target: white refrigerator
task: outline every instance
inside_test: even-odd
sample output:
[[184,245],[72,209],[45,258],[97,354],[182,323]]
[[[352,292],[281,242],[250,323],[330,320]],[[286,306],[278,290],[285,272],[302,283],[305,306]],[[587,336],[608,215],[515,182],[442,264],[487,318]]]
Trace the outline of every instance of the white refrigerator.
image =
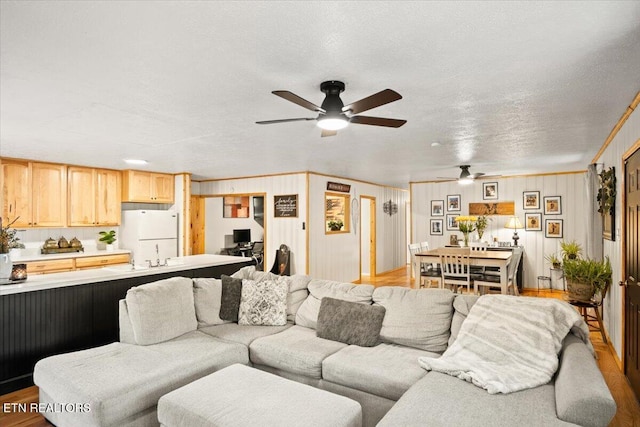
[[158,262],[164,265],[165,259],[178,256],[178,213],[171,211],[147,210],[122,211],[122,223],[120,227],[120,248],[132,250],[132,259],[137,264],[147,265],[149,259],[154,266]]

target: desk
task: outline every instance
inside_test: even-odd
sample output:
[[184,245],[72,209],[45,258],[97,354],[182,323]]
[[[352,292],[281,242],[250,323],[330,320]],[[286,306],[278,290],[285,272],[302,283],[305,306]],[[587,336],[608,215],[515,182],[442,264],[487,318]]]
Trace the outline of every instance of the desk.
[[[484,266],[499,267],[501,291],[502,294],[507,294],[507,285],[508,281],[507,272],[507,267],[512,255],[512,251],[494,251],[480,252],[470,251],[470,264],[473,266]],[[421,262],[439,264],[440,260],[440,254],[439,249],[433,249],[428,251],[417,253],[416,256],[421,258]]]

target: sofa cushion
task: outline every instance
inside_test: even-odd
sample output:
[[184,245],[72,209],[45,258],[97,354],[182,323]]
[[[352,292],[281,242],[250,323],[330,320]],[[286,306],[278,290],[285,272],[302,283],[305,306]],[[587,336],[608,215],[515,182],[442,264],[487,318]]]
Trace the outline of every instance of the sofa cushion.
[[307,287],[311,280],[311,277],[307,275],[292,275],[290,279],[289,293],[287,299],[287,320],[293,323],[295,320],[296,314],[299,308],[307,298],[309,294]]
[[477,295],[456,294],[453,304],[454,311],[451,324],[450,333],[450,337],[448,341],[448,346],[451,346],[457,337],[461,327],[471,308],[480,297]]
[[136,344],[147,345],[166,341],[186,333],[197,329],[197,321],[195,311],[192,278],[174,277],[131,288],[128,290],[125,299]]
[[220,313],[222,294],[222,282],[220,279],[208,278],[195,278],[193,281],[193,287],[196,316],[198,321],[198,327],[202,327],[221,324],[229,322],[220,318]]
[[422,356],[438,357],[438,354],[413,348],[384,343],[376,346],[367,348],[351,345],[333,354],[325,359],[322,364],[322,372],[324,380],[394,400],[398,400],[404,392],[427,373],[418,363],[417,359]]
[[221,295],[221,303],[219,317],[223,320],[234,322],[237,322],[242,291],[242,279],[235,278],[225,275],[221,275],[222,290]]
[[330,355],[347,346],[346,344],[316,337],[316,330],[295,325],[277,334],[256,339],[250,345],[250,358],[252,363],[259,365],[264,365],[308,377],[317,379],[322,378],[322,361]]
[[531,389],[509,394],[489,394],[484,390],[460,379],[436,372],[430,372],[408,390],[383,418],[377,427],[417,426],[444,427],[457,426],[498,427],[529,426],[541,426],[548,427],[572,425],[556,418],[554,387],[551,383]]
[[357,285],[333,281],[312,279],[308,285],[309,295],[299,308],[296,314],[295,322],[299,325],[315,329],[320,307],[322,297],[329,297],[358,303],[371,304],[374,287],[371,285]]
[[385,307],[386,312],[380,335],[382,341],[413,347],[428,351],[440,353],[446,350],[450,332],[454,295],[451,291],[442,289],[426,289],[414,290],[406,288],[388,286],[376,288],[373,294],[374,303]]
[[380,330],[385,313],[384,307],[363,304],[336,299],[328,297],[324,297],[321,302],[317,323],[317,333],[318,337],[354,345],[370,347],[379,343]]
[[53,356],[43,359],[36,364],[34,371],[34,381],[53,402],[78,402],[90,404],[91,410],[87,412],[67,413],[71,421],[65,425],[89,426],[122,425],[121,421],[147,410],[153,410],[161,396],[192,381],[235,363],[248,364],[248,347],[235,343],[225,343],[196,330],[167,342],[145,346],[116,343],[86,350]]
[[286,307],[289,284],[288,279],[280,278],[275,281],[269,280],[257,282],[243,278],[242,284],[241,299],[239,307],[238,320],[238,325],[245,325],[282,326],[287,323],[287,318]]
[[270,335],[281,332],[293,325],[290,322],[283,326],[253,326],[239,325],[235,323],[224,323],[226,324],[205,327],[198,330],[202,332],[219,339],[243,344],[247,346],[256,339],[261,337]]

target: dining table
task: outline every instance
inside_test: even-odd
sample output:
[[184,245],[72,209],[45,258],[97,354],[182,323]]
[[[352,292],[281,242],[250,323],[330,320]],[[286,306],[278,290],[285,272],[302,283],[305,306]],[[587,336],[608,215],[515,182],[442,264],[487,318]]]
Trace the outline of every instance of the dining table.
[[[508,294],[508,266],[512,256],[512,251],[470,251],[470,266],[499,267],[501,294]],[[436,248],[427,251],[416,253],[416,257],[419,257],[420,263],[425,263],[440,264],[440,254],[451,248]]]

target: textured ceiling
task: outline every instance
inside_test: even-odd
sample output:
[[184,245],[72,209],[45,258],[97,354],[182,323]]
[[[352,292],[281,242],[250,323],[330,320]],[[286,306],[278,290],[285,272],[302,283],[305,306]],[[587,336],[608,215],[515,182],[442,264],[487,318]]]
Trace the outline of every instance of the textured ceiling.
[[[4,1],[0,2],[0,152],[3,156],[124,169],[123,158],[145,158],[151,171],[192,172],[195,178],[221,178],[308,170],[406,188],[409,182],[459,175],[459,164],[472,164],[471,172],[508,175],[585,169],[640,88],[640,2],[354,2],[180,2],[128,1],[114,2]],[[318,85],[325,80],[343,80],[347,87],[341,98],[347,104],[389,87],[403,95],[403,99],[364,114],[408,120],[407,124],[397,129],[352,124],[333,138],[321,138],[314,121],[260,126],[254,121],[315,116],[311,112],[271,94],[271,90],[289,90],[318,105],[324,100]]]

